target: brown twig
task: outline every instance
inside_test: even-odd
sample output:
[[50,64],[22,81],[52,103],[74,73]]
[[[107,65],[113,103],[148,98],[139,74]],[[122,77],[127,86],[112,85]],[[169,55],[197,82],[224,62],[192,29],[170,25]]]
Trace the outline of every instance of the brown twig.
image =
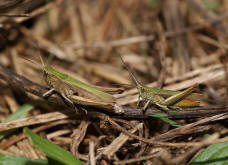
[[160,88],[164,85],[166,76],[166,49],[167,45],[166,43],[166,39],[163,28],[160,22],[158,21],[157,20],[156,25],[159,41],[157,44],[157,47],[160,61],[161,65],[161,68],[157,83],[157,87]]
[[[107,156],[110,160],[118,150],[125,144],[127,140],[129,140],[130,137],[122,133],[114,140],[113,139],[112,143],[105,147],[103,151],[98,155],[97,154],[96,159],[98,159],[102,156],[100,155],[104,155]],[[133,134],[134,133],[138,130],[144,126],[142,125],[144,124],[140,123],[139,124],[135,126],[135,127],[130,130],[128,131]]]
[[91,122],[89,121],[82,121],[78,127],[79,128],[76,128],[71,136],[72,140],[70,149],[73,154],[77,157],[84,160],[88,160],[88,156],[80,153],[79,152],[78,150],[79,146],[83,140],[86,134],[87,129]]
[[127,164],[134,163],[145,160],[149,160],[157,156],[156,153],[154,153],[149,155],[138,157],[139,158],[134,158],[126,160],[120,161],[115,161],[114,164],[117,165],[122,165]]
[[24,0],[12,0],[8,1],[2,1],[0,5],[0,8],[1,10],[6,9],[13,7],[14,7],[20,3],[24,2],[22,1]]
[[30,17],[30,14],[22,13],[17,13],[19,14],[15,13],[0,13],[0,16],[11,17]]
[[4,123],[0,123],[0,131],[8,130],[10,129],[24,127],[26,126],[38,124],[45,123],[53,121],[65,119],[69,118],[69,116],[63,114],[58,112],[54,112],[52,113],[48,113],[40,115],[38,115],[21,119],[12,121],[10,122]]
[[89,155],[90,165],[96,165],[95,156],[95,150],[94,152],[95,148],[95,145],[93,141],[91,140],[89,143]]
[[[136,135],[131,133],[124,128],[122,127],[113,120],[108,116],[104,114],[103,114],[99,116],[100,119],[108,121],[114,128],[131,137],[138,140],[143,142],[146,143],[153,145],[160,146],[179,147],[196,146],[202,144],[199,142],[188,142],[190,143],[184,142],[175,143],[167,142],[161,142],[149,139],[146,139],[142,137],[140,137]],[[215,120],[219,120],[228,118],[228,114],[226,113],[218,115],[217,115],[212,118]],[[225,140],[225,141],[228,140],[226,137],[225,139],[212,142],[214,143],[212,144]],[[214,120],[210,120],[208,122],[212,121]]]
[[30,17],[15,18],[15,22],[18,23],[20,23],[27,20],[37,16],[44,13],[48,10],[56,6],[61,4],[63,0],[57,0],[50,2],[45,5],[42,7],[35,10],[28,14],[30,14]]

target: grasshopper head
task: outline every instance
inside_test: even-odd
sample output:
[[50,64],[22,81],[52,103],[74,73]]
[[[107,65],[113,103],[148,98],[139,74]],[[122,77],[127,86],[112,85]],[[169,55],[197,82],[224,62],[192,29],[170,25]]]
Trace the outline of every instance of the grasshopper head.
[[43,67],[41,67],[45,78],[46,77],[48,76],[47,66],[45,66],[44,62],[41,56],[42,55],[39,55],[42,66]]
[[47,70],[47,66],[45,66],[44,62],[40,54],[39,55],[40,59],[42,66],[43,67],[41,67],[43,72],[43,76],[45,80],[47,83],[48,84],[50,85],[51,84],[49,80],[50,78],[49,79],[50,76]]
[[140,96],[141,95],[145,92],[145,90],[142,86],[138,85],[137,84],[137,88]]
[[43,72],[43,76],[46,77],[49,75],[48,72],[45,67],[42,68]]
[[45,65],[42,58],[40,54],[39,55],[42,66],[44,72],[45,70]]
[[57,80],[56,77],[51,74],[49,74],[48,69],[48,68],[49,67],[45,66],[42,68],[43,72],[43,77],[45,81],[48,85],[52,87],[56,86],[55,83],[56,82],[58,82],[58,78]]

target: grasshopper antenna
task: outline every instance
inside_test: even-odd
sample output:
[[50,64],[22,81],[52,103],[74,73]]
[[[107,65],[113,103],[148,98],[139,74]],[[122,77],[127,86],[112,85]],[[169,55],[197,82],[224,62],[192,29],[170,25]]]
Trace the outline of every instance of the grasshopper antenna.
[[140,84],[139,81],[138,81],[133,73],[133,71],[128,65],[128,63],[127,65],[120,54],[118,54],[121,60],[125,67],[128,71],[130,75],[133,80],[133,82],[134,82],[136,86]]
[[45,73],[45,68],[44,70],[45,65],[43,60],[41,56],[40,47],[38,42],[35,42],[37,46],[40,60],[42,65],[42,69]]
[[39,48],[39,56],[41,63],[43,67],[45,66],[44,62],[41,56],[39,43],[36,43],[38,48]]
[[41,68],[43,67],[38,63],[36,61],[23,57],[19,57],[30,62],[34,64],[39,66]]
[[43,67],[45,66],[45,65],[42,58],[40,54],[39,53],[40,60]]
[[[41,64],[36,62],[36,61],[30,59],[28,59],[24,57],[20,57],[32,63],[38,65],[41,69],[44,70],[44,66],[46,65],[44,64],[43,59],[42,60],[41,54],[39,49],[39,57],[40,57]],[[39,48],[39,46],[37,42],[37,46]],[[42,64],[42,65],[41,65]]]

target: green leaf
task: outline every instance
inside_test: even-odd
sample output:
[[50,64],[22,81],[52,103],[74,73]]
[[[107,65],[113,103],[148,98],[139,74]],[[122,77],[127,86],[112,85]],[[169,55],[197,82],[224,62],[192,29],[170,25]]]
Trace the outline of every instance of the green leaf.
[[164,113],[153,113],[155,114],[150,114],[149,116],[157,118],[167,117],[168,115]]
[[9,135],[15,131],[17,129],[11,129],[9,130],[1,131],[0,134],[0,140],[4,138],[4,137]]
[[44,103],[48,102],[42,99],[38,99],[33,101],[32,101],[21,106],[17,111],[6,118],[3,122],[9,122],[15,120],[21,119],[26,117],[28,112],[33,109],[36,105],[43,103]]
[[47,160],[39,159],[33,159],[20,156],[14,156],[4,155],[0,154],[0,164],[3,165],[48,165],[48,161]]
[[153,9],[157,6],[158,2],[158,0],[152,0],[149,2],[149,6]]
[[172,120],[168,119],[167,116],[169,115],[162,113],[156,113],[148,115],[155,118],[157,118],[162,121],[169,124],[174,127],[181,127],[181,125]]
[[191,165],[227,165],[228,163],[228,142],[225,142],[221,143],[213,144],[208,147],[201,152],[191,163]]
[[[44,103],[48,102],[42,99],[38,99],[36,100],[35,100],[23,105],[15,112],[7,117],[3,122],[5,123],[8,122],[15,120],[21,119],[26,117],[28,112],[33,109],[36,105],[43,103]],[[10,129],[12,130],[1,131],[0,134],[0,140],[6,136],[10,134],[16,130],[17,129]]]
[[29,129],[28,128],[24,128],[24,132],[29,138],[33,145],[46,155],[48,157],[52,159],[67,165],[83,165],[84,163],[77,159],[71,154],[63,149],[57,145],[54,144],[34,133]]
[[213,1],[203,0],[203,2],[205,6],[209,11],[214,12],[220,7],[220,4],[219,3],[214,1],[212,2]]

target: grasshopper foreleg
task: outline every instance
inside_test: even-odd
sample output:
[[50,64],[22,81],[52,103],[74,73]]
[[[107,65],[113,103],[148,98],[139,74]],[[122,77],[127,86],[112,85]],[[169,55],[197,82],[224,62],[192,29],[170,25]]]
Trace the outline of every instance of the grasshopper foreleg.
[[147,101],[143,107],[142,111],[143,109],[143,112],[145,112],[149,105],[151,101],[149,100],[147,100]]
[[[70,103],[70,104],[76,111],[77,112],[78,112],[78,108],[77,108],[72,100],[68,98],[65,94],[61,94],[61,95],[64,99],[66,102]],[[82,107],[79,109],[83,110],[86,114],[88,113],[87,110]]]
[[137,104],[137,109],[139,107],[141,96],[140,98],[140,94],[138,97]]
[[[42,95],[44,98],[47,97],[51,96],[55,91],[55,88],[53,88],[49,90]],[[64,99],[66,101],[72,105],[74,108],[74,103],[64,94],[63,93],[59,93]]]
[[49,90],[42,95],[44,98],[47,97],[51,96],[54,92],[56,90],[53,88]]

